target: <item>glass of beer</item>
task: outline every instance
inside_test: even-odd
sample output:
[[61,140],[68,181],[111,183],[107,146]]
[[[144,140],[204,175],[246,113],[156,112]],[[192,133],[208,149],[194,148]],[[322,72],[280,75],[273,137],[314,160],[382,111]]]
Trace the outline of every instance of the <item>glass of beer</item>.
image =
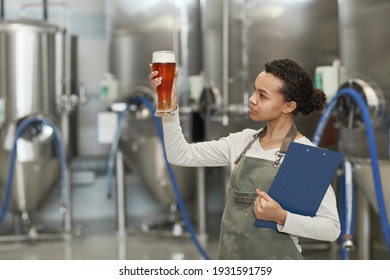
[[155,115],[159,117],[164,116],[171,115],[173,111],[171,107],[171,94],[176,65],[175,58],[175,54],[171,51],[153,51],[152,66],[153,71],[158,71],[158,76],[162,78],[161,84],[157,87],[157,101],[158,99]]

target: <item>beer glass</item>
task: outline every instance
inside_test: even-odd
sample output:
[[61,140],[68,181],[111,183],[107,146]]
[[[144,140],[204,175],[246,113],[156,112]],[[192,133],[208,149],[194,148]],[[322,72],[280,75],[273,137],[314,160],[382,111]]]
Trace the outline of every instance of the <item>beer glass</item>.
[[175,58],[175,54],[171,51],[153,51],[152,66],[153,71],[158,71],[158,76],[162,78],[161,84],[157,87],[157,101],[158,99],[155,115],[159,117],[162,116],[172,115],[171,102],[171,94],[176,65]]

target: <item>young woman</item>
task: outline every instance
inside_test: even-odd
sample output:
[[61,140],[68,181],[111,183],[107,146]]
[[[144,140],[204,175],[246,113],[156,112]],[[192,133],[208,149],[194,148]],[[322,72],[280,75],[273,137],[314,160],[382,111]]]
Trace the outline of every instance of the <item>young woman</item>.
[[[326,98],[323,92],[315,88],[308,74],[294,60],[282,59],[266,63],[265,68],[256,78],[253,93],[249,100],[249,116],[252,121],[266,121],[266,126],[258,130],[246,129],[217,140],[190,144],[184,138],[180,125],[178,109],[176,102],[177,91],[176,82],[178,75],[177,69],[172,94],[172,106],[175,111],[174,116],[163,117],[164,140],[168,159],[172,164],[184,166],[231,166],[231,179],[221,224],[219,246],[219,259],[303,259],[298,236],[325,241],[335,241],[340,233],[340,226],[335,195],[330,185],[315,216],[313,217],[299,215],[285,210],[267,192],[278,170],[275,164],[278,159],[279,152],[285,152],[291,141],[313,146],[310,140],[297,131],[293,118],[299,113],[307,115],[316,110],[321,110],[325,104]],[[256,218],[277,223],[277,230],[253,226]],[[157,72],[151,71],[149,78],[154,92],[162,81]]]

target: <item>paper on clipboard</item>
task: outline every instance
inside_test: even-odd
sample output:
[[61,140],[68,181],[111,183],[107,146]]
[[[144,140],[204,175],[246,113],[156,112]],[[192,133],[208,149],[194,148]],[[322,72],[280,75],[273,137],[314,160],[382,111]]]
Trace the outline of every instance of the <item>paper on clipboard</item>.
[[[268,194],[282,206],[286,210],[292,213],[308,216],[314,216],[316,213],[343,157],[342,153],[308,145],[292,142],[289,146],[288,150],[276,176],[269,189]],[[256,227],[264,227],[276,229],[276,223],[274,222],[256,219],[255,224]]]

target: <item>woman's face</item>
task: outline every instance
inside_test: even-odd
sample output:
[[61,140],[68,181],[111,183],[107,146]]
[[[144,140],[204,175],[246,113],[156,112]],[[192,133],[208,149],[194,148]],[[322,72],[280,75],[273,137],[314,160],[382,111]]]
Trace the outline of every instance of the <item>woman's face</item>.
[[254,91],[252,95],[249,99],[249,115],[251,120],[256,121],[267,121],[277,119],[283,112],[285,108],[287,103],[283,96],[280,92],[280,88],[283,86],[283,82],[272,74],[262,71],[257,77],[255,81]]

